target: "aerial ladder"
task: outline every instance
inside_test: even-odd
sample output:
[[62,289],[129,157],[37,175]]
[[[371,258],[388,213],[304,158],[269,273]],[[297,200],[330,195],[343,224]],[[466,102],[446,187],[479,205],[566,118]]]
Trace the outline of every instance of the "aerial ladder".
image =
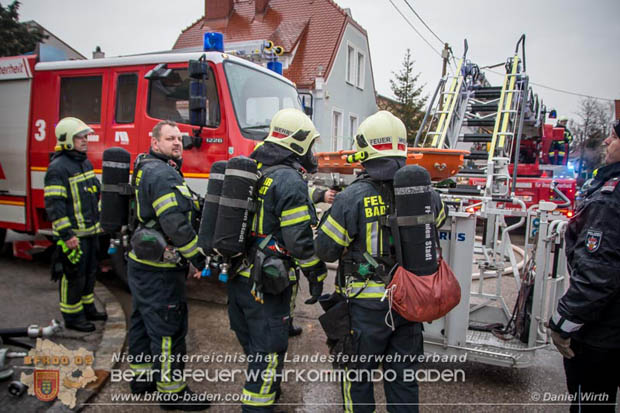
[[[453,207],[448,221],[440,230],[440,241],[444,255],[456,271],[461,286],[462,302],[444,318],[425,326],[425,345],[428,350],[451,354],[468,353],[469,359],[504,366],[523,367],[533,364],[536,350],[545,347],[548,341],[543,325],[566,286],[567,277],[562,240],[566,222],[564,217],[555,211],[557,205],[548,201],[527,209],[525,203],[515,195],[517,166],[521,136],[535,134],[532,130],[541,125],[544,110],[531,90],[525,64],[525,36],[520,36],[514,52],[505,64],[506,72],[500,86],[491,85],[476,65],[467,60],[467,41],[463,58],[458,61],[456,73],[442,78],[431,100],[414,145],[424,148],[449,149],[469,149],[464,166],[456,176],[456,185],[440,188],[442,199]],[[519,265],[510,235],[512,230],[526,226],[526,246],[519,253],[523,259]],[[519,297],[514,308],[506,300],[505,275],[512,275]],[[469,177],[484,178],[484,188],[460,184]],[[477,236],[477,220],[483,221],[482,236]],[[508,216],[519,221],[511,225],[506,223]],[[518,209],[506,208],[507,204],[517,205]],[[512,177],[509,171],[511,162],[513,167]]]
[[467,40],[464,40],[464,52],[462,58],[457,61],[455,74],[444,76],[440,81],[435,91],[415,140],[414,147],[420,146],[440,149],[456,147],[456,138],[461,127],[468,101],[471,94],[471,84],[475,76],[477,67],[466,61],[468,47]]

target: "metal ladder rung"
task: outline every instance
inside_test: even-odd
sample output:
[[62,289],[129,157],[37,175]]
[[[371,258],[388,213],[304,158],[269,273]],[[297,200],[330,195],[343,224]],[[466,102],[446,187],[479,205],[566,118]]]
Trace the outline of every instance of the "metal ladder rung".
[[446,114],[450,113],[450,111],[446,111],[442,110],[443,111],[437,111],[433,113],[435,114]]
[[516,110],[502,110],[498,112],[502,113],[518,113],[518,111]]
[[506,136],[514,135],[514,132],[498,132],[497,135]]
[[427,133],[427,135],[439,135],[442,133],[440,132],[431,132]]

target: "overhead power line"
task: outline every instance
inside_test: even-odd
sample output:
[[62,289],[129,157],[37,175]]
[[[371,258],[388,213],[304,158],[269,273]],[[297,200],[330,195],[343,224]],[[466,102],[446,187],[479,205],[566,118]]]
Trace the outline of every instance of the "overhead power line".
[[[590,98],[603,101],[613,102],[614,99],[605,98],[589,95],[573,92],[561,89],[530,81],[529,84],[537,86],[546,89],[570,95],[582,97],[586,98]],[[485,70],[489,72],[503,77],[504,75],[503,73],[487,69]]]
[[442,57],[441,53],[434,47],[433,47],[427,39],[419,32],[411,22],[401,11],[392,0],[388,0],[392,5],[408,24],[420,37],[439,57]]
[[410,4],[408,0],[404,0],[408,7],[423,24],[442,44],[442,45],[446,43],[426,24],[426,23],[420,16],[413,8]]

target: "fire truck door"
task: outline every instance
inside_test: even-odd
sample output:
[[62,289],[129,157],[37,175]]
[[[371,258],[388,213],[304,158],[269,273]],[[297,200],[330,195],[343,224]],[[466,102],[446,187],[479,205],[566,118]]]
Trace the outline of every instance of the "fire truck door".
[[112,74],[109,92],[107,112],[109,117],[106,127],[104,144],[106,149],[114,146],[123,148],[134,154],[139,152],[138,144],[141,117],[136,115],[136,107],[139,78],[139,74],[137,70],[132,71],[118,72]]

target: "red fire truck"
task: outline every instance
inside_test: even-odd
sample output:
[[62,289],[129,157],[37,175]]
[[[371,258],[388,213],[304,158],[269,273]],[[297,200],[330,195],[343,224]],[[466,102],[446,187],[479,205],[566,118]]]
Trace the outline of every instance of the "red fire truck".
[[[570,218],[573,214],[576,191],[576,181],[567,156],[557,166],[550,157],[549,153],[553,143],[564,140],[564,128],[554,126],[550,124],[545,124],[540,127],[532,128],[533,132],[522,140],[519,149],[519,162],[517,166],[517,174],[515,196],[521,199],[527,207],[537,204],[542,200],[565,204],[568,199],[569,205],[564,205],[560,210]],[[469,185],[485,186],[485,178],[469,178]],[[507,203],[498,206],[512,209],[519,209],[519,205]],[[514,163],[510,163],[508,170],[512,177],[514,171]],[[568,154],[568,147],[564,150]]]
[[[88,155],[100,179],[103,150],[115,146],[123,147],[131,153],[133,160],[138,153],[149,151],[149,134],[155,124],[164,119],[175,120],[185,135],[183,172],[190,187],[201,195],[205,193],[209,170],[213,162],[252,152],[256,142],[267,136],[269,121],[278,110],[288,107],[302,108],[295,84],[278,74],[259,65],[222,52],[211,51],[198,53],[167,53],[87,60],[38,62],[35,55],[0,58],[0,140],[3,144],[0,154],[0,231],[3,242],[7,229],[33,234],[51,235],[51,225],[46,216],[43,197],[44,177],[56,141],[54,130],[58,121],[65,116],[79,117],[95,131],[88,137],[89,147]],[[190,79],[187,62],[203,57],[207,65],[203,91],[203,122],[198,126],[190,125]]]

